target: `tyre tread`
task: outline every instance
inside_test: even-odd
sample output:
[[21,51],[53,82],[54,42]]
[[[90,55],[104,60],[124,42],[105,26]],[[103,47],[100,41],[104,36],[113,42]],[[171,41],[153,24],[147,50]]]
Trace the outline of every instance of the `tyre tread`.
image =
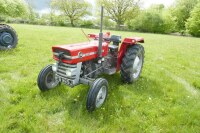
[[[10,26],[6,24],[0,24],[0,31],[8,30],[8,31],[12,32],[12,33],[14,36],[14,44],[12,45],[12,49],[16,47],[18,43],[19,39],[18,40],[18,36],[15,30]],[[0,50],[7,50],[10,49],[4,46],[1,46],[0,44]]]
[[[143,56],[143,59],[144,57],[144,47],[142,45],[138,44],[137,44],[133,46],[131,46],[129,47],[126,52],[122,60],[121,69],[120,76],[121,74],[122,81],[123,81],[127,83],[131,83],[136,81],[138,79],[133,79],[132,74],[131,75],[132,71],[132,67],[134,60],[135,59],[137,54],[138,54],[140,51]],[[144,63],[144,59],[143,60]]]
[[[95,80],[93,84],[92,84],[88,93],[86,104],[86,108],[89,112],[93,112],[95,110],[96,106],[95,104],[96,100],[96,95],[97,95],[99,90],[104,83],[108,89],[108,84],[107,80],[102,78],[99,78]],[[106,96],[107,98],[107,93]]]

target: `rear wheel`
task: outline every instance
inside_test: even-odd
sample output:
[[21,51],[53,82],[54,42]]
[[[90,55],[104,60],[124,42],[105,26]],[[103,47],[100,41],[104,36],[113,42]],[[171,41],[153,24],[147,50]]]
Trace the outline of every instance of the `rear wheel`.
[[96,108],[100,108],[103,104],[105,101],[107,97],[108,89],[108,84],[107,80],[102,78],[99,78],[95,80],[89,91],[87,99],[86,107],[89,112],[91,112],[95,110]]
[[47,66],[43,69],[41,71],[39,75],[38,76],[38,81],[37,79],[38,86],[41,91],[46,91],[54,88],[58,86],[59,85],[59,81],[56,81],[55,78],[55,74],[52,69],[52,65],[49,65]]
[[122,61],[121,68],[121,72],[120,72],[122,80],[125,82],[130,83],[137,81],[140,76],[140,73],[141,75],[144,59],[144,47],[142,45],[138,44],[135,45],[128,48]]
[[18,38],[16,32],[13,28],[9,26],[4,24],[0,24],[0,50],[5,50],[12,49],[16,47],[18,42]]

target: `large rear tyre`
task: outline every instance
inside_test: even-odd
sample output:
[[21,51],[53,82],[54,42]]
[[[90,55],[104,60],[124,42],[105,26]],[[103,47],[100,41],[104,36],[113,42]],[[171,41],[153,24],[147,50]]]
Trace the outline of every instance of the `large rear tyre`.
[[43,69],[41,71],[38,76],[38,78],[37,82],[38,86],[41,91],[47,91],[56,87],[59,85],[59,81],[56,81],[55,78],[55,74],[52,69],[52,65],[49,65],[47,66]]
[[7,50],[12,49],[16,47],[18,42],[18,37],[16,31],[11,27],[5,24],[0,24],[0,50]]
[[89,112],[91,112],[95,110],[96,108],[100,108],[103,104],[105,101],[107,97],[108,89],[108,84],[107,80],[102,78],[97,78],[99,79],[96,79],[90,89],[88,94],[87,99],[86,107]]
[[124,57],[123,58],[121,66],[121,72],[120,72],[122,80],[127,83],[132,83],[138,80],[142,71],[144,60],[144,47],[142,45],[138,44],[135,45],[130,47],[129,47],[126,52]]

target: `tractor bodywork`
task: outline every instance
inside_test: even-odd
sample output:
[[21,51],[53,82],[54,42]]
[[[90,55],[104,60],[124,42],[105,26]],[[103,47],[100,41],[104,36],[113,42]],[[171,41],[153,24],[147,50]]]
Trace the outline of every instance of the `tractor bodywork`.
[[[120,36],[116,36],[112,37],[116,39],[110,39],[108,35],[107,37],[103,39],[102,48],[102,57],[99,61],[98,58],[98,45],[99,41],[97,40],[98,35],[93,34],[93,36],[97,36],[95,37],[91,37],[95,40],[89,42],[83,43],[65,45],[61,45],[55,46],[52,47],[53,57],[56,61],[57,62],[53,65],[54,71],[56,74],[55,78],[60,82],[62,82],[66,84],[67,85],[72,87],[82,83],[85,84],[92,84],[93,80],[91,79],[95,79],[98,75],[103,73],[111,75],[116,73],[116,72],[120,71],[120,65],[121,67],[123,57],[126,52],[128,47],[136,44],[139,42],[143,43],[145,39],[137,37],[129,38],[125,38],[121,44],[120,46],[119,42],[120,44]],[[90,37],[92,34],[87,35]]]
[[85,84],[90,85],[90,89],[88,93],[86,107],[89,112],[93,111],[97,108],[101,107],[105,100],[107,96],[108,90],[108,83],[106,79],[102,78],[98,78],[100,74],[105,74],[112,75],[120,71],[121,78],[124,82],[128,83],[132,83],[138,80],[140,76],[142,70],[144,59],[144,47],[137,43],[144,43],[144,39],[139,37],[135,37],[125,38],[121,43],[121,36],[114,35],[110,35],[110,31],[105,34],[102,33],[103,12],[103,8],[102,6],[101,19],[100,34],[88,34],[88,38],[90,38],[93,40],[88,42],[75,44],[62,45],[52,46],[53,57],[56,62],[52,65],[49,65],[42,69],[38,76],[38,86],[41,91],[46,91],[54,88],[60,84],[60,83],[64,83],[68,86],[73,87],[80,84]]
[[[63,54],[62,63],[75,64],[81,62],[83,62],[94,59],[98,57],[98,41],[93,41],[91,42],[81,43],[69,45],[65,45],[55,46],[52,48],[53,54],[53,58],[58,61],[60,60],[59,58],[59,54],[60,54],[62,50]],[[102,57],[107,56],[108,52],[108,44],[110,43],[104,42],[102,45]]]

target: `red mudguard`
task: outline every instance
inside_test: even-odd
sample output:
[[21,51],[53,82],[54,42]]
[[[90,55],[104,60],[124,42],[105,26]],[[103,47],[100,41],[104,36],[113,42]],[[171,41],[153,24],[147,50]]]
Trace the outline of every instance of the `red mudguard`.
[[144,43],[144,38],[136,37],[132,37],[134,38],[125,38],[121,45],[118,55],[117,67],[117,71],[121,71],[120,70],[122,62],[122,60],[125,54],[128,47],[136,44],[139,42],[142,43]]

